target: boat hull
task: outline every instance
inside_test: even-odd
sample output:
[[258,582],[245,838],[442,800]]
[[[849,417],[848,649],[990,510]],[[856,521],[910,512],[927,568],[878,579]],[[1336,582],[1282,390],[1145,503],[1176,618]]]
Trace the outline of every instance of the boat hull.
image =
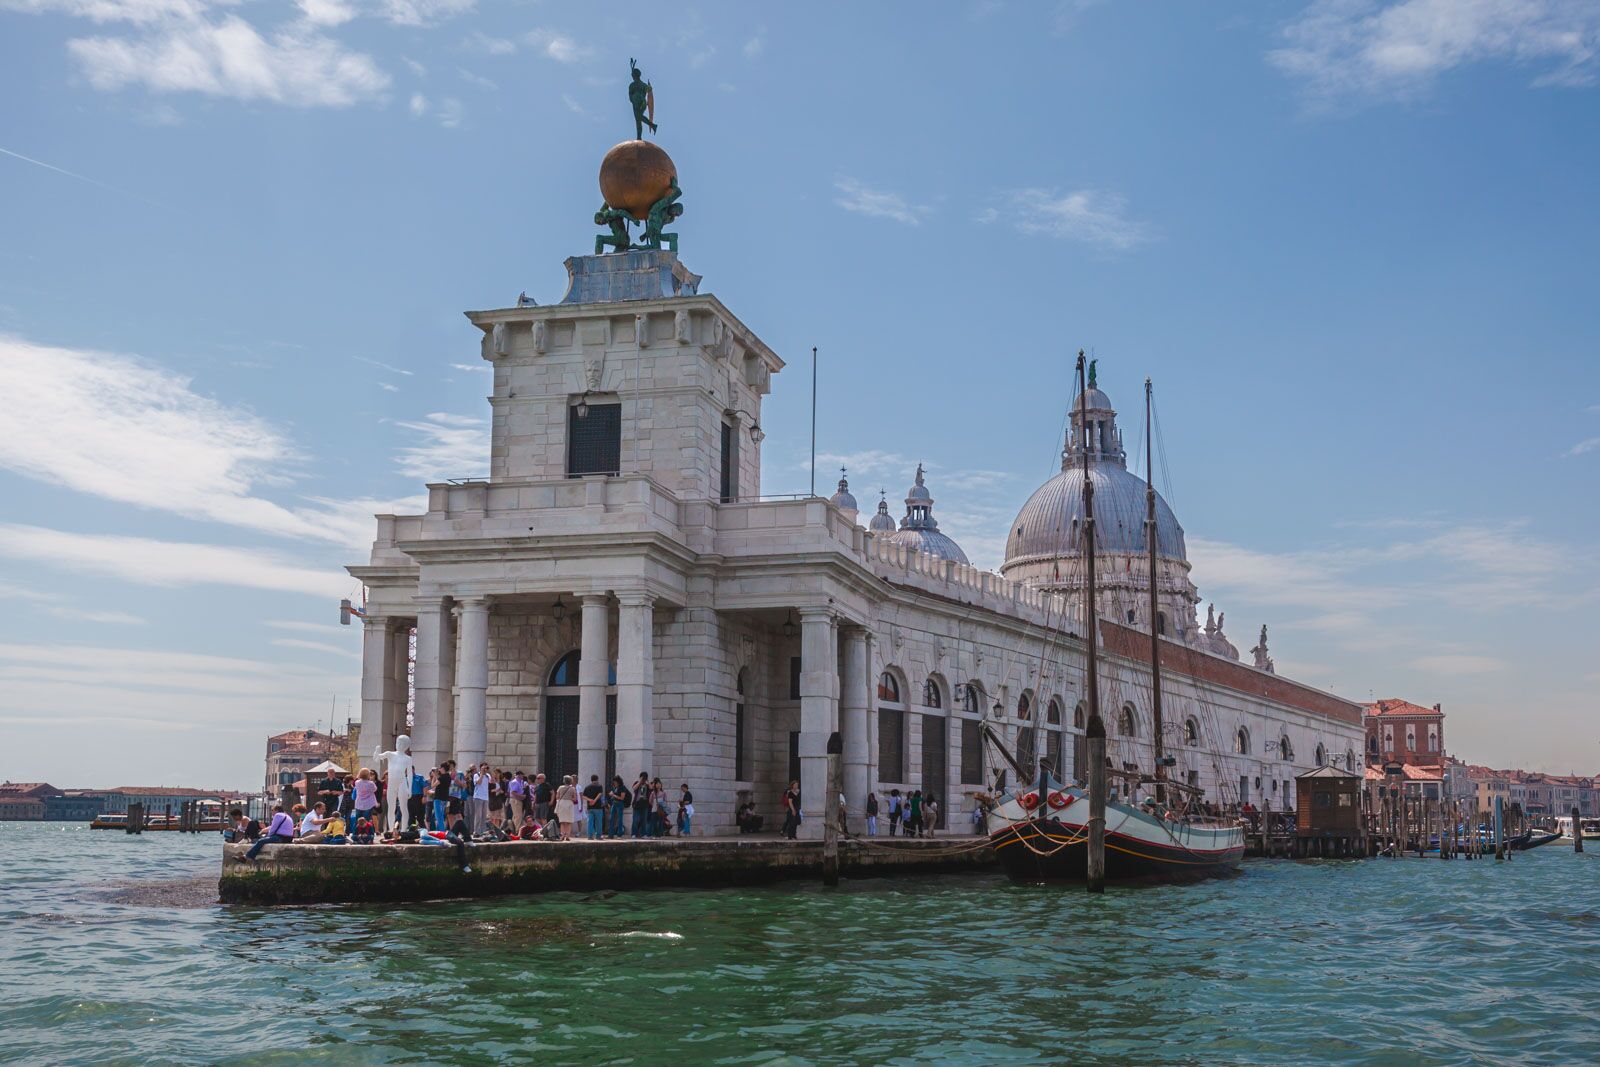
[[[1206,831],[1205,848],[1190,844],[1166,844],[1138,835],[1107,830],[1106,841],[1106,878],[1108,882],[1190,882],[1236,874],[1244,854],[1243,832]],[[1087,874],[1087,828],[1053,817],[1013,822],[991,834],[991,842],[1006,873],[1015,882],[1030,884],[1085,881]]]

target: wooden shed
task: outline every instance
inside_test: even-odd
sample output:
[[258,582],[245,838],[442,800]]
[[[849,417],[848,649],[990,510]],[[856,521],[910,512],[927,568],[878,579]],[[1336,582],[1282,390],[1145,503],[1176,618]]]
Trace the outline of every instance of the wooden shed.
[[1364,777],[1330,766],[1324,766],[1298,775],[1296,779],[1297,834],[1302,837],[1347,837],[1359,835],[1361,828],[1361,791]]

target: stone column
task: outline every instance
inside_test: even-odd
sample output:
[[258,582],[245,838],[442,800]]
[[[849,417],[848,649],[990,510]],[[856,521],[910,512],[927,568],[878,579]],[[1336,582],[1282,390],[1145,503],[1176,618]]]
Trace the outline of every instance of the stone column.
[[653,763],[653,596],[640,593],[619,593],[618,658],[618,704],[616,734],[617,773],[630,781],[641,771],[658,772]]
[[372,755],[373,751],[390,749],[394,739],[386,734],[387,702],[391,692],[394,668],[392,662],[393,646],[388,617],[369,616],[364,620],[361,695],[362,702],[359,764],[364,767],[379,767]]
[[[607,737],[606,714],[606,692],[609,682],[610,665],[608,597],[604,594],[586,594],[581,596],[581,633],[579,673],[578,771],[580,787],[587,782],[588,774],[599,774],[605,780]],[[551,754],[545,753],[541,767],[552,769]]]
[[[876,684],[879,671],[877,655],[877,637],[868,629],[865,633],[865,667],[867,682],[865,698],[867,702],[866,725],[866,756],[868,788],[874,791],[880,778],[878,736],[878,717],[875,710]],[[879,796],[880,812],[886,811],[883,798]]]
[[459,685],[460,701],[454,739],[455,757],[461,767],[475,764],[483,759],[487,743],[486,692],[488,681],[488,621],[489,603],[487,597],[462,598],[459,633],[460,651]]
[[802,608],[799,613],[801,618],[801,728],[800,739],[802,809],[805,815],[800,831],[801,838],[819,839],[823,836],[827,775],[826,745],[830,735],[838,726],[838,655],[833,615],[827,608]]
[[444,758],[443,753],[451,747],[452,735],[440,728],[449,725],[442,714],[451,697],[446,678],[448,665],[453,659],[449,608],[445,597],[419,597],[414,598],[417,610],[416,641],[416,658],[414,672],[414,719],[412,727],[413,753],[419,770],[433,767]]
[[864,832],[864,809],[866,795],[871,789],[869,758],[869,708],[867,635],[864,629],[852,627],[843,632],[843,667],[839,705],[839,715],[843,744],[843,779],[849,815],[849,825],[853,831]]
[[391,673],[386,687],[385,704],[384,734],[389,739],[408,732],[406,713],[409,695],[409,684],[408,671],[410,655],[410,619],[391,619]]

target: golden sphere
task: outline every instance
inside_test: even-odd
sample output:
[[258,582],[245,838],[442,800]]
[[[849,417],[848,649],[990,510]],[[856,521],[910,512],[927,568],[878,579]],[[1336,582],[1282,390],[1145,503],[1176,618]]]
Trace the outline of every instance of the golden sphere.
[[634,220],[643,221],[648,217],[650,207],[669,192],[670,182],[677,177],[675,167],[667,153],[654,143],[641,140],[629,140],[616,145],[604,156],[599,173],[599,185],[605,203],[614,208],[626,211]]

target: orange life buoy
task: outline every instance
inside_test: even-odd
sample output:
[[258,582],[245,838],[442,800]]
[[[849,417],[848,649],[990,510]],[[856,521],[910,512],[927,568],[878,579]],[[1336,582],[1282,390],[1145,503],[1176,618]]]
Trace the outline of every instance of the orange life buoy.
[[1040,800],[1038,793],[1035,791],[1031,791],[1019,797],[1019,802],[1025,811],[1031,811],[1038,807]]
[[1074,799],[1071,795],[1066,794],[1060,791],[1052,791],[1047,798],[1048,805],[1055,810],[1062,810],[1071,804]]

